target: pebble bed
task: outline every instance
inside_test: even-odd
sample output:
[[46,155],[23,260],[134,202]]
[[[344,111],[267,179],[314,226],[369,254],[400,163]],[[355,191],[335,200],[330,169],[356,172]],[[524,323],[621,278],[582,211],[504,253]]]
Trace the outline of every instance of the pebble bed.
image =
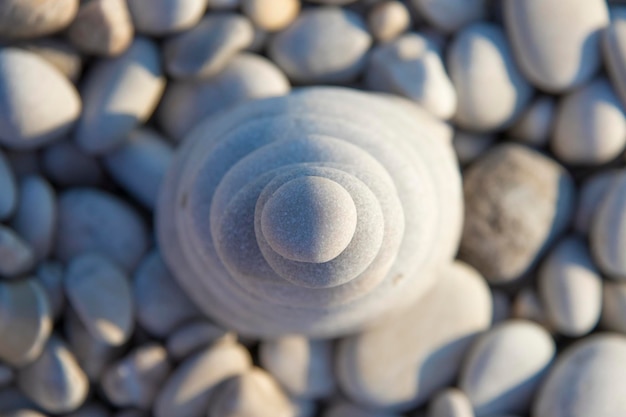
[[[626,3],[614,0],[0,0],[0,417],[625,417],[626,408]],[[359,327],[348,309],[330,317],[274,311],[275,322],[264,318],[261,294],[250,311],[239,307],[227,295],[203,306],[202,277],[184,285],[178,274],[196,260],[172,252],[175,238],[190,246],[194,240],[157,222],[176,187],[164,185],[168,174],[196,156],[186,145],[200,123],[255,103],[303,104],[296,97],[303,88],[330,85],[383,94],[396,102],[381,113],[413,111],[429,140],[440,142],[422,153],[432,172],[431,212],[454,213],[463,198],[464,224],[430,223],[432,236],[458,248],[455,261],[444,264],[416,302],[385,318],[382,297],[373,311],[361,306]],[[323,263],[340,255],[359,226],[360,207],[334,182],[317,177],[316,183],[299,184],[319,191],[342,217],[324,219],[325,233],[337,238],[313,252],[314,233],[284,234],[284,219],[269,210],[259,218],[270,246],[299,261]],[[292,191],[267,197],[266,207],[287,207],[306,219],[291,196],[308,197],[292,184]],[[323,110],[350,118],[360,110],[359,100],[345,97]],[[361,129],[376,125],[378,99],[368,99]],[[441,167],[434,148],[452,148],[459,166]],[[290,280],[308,287],[322,286],[315,276],[292,275]],[[418,212],[404,211],[407,225],[419,217]],[[301,297],[281,290],[275,293],[263,296]],[[293,267],[279,259],[276,269]],[[398,259],[410,265],[406,250]],[[343,276],[327,286],[344,285]],[[452,181],[447,169],[463,179]],[[304,122],[291,129],[310,129]]]

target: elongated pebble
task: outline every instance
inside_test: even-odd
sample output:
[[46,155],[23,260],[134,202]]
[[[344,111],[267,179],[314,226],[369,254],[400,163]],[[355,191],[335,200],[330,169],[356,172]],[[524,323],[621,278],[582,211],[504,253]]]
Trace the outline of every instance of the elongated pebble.
[[205,417],[210,403],[211,397],[218,385],[229,378],[246,372],[251,366],[251,359],[247,350],[242,345],[225,343],[215,345],[185,360],[170,376],[160,392],[154,405],[153,412],[155,417],[185,416],[190,417]]
[[440,392],[432,398],[428,406],[427,417],[474,417],[473,407],[467,395],[462,391],[456,388],[449,388]]
[[531,98],[533,89],[520,73],[503,30],[495,24],[483,23],[475,23],[465,28],[456,34],[448,49],[447,58],[447,66],[457,94],[457,105],[454,120],[461,128],[482,132],[497,130],[509,126],[525,107]]
[[525,414],[529,410],[531,402],[551,363],[556,351],[555,344],[550,334],[538,324],[527,321],[512,320],[501,323],[478,338],[464,360],[459,380],[459,388],[466,393],[472,405],[476,417],[483,417],[509,413]]
[[4,220],[11,216],[17,204],[17,195],[18,189],[13,171],[4,153],[0,149],[0,220]]
[[148,119],[156,107],[165,87],[165,79],[162,73],[159,50],[153,42],[143,37],[136,37],[131,45],[123,54],[111,59],[102,59],[96,62],[85,75],[81,88],[81,94],[84,104],[84,110],[73,135],[80,148],[90,154],[104,154],[118,147],[135,127]]
[[603,280],[603,291],[601,323],[602,328],[613,332],[626,333],[626,283],[622,282],[616,282],[609,280]]
[[484,20],[487,14],[487,2],[483,0],[412,0],[413,7],[432,25],[437,29],[446,33],[456,32],[465,26],[475,21]]
[[89,383],[86,376],[78,365],[75,358],[62,340],[57,335],[52,335],[48,341],[42,353],[35,361],[19,370],[17,377],[18,386],[28,397],[44,410],[51,413],[67,413],[77,409],[85,401],[89,388]]
[[35,265],[35,256],[33,251],[29,244],[12,229],[0,224],[0,277],[11,278],[28,272]]
[[33,38],[53,33],[62,29],[68,25],[76,15],[79,4],[79,0],[4,0],[0,5],[0,38],[16,39],[27,38]]
[[166,336],[178,326],[201,316],[199,310],[181,289],[164,262],[159,252],[155,250],[146,255],[137,269],[133,279],[133,289],[134,303],[136,307],[137,322],[150,333],[160,337]]
[[167,339],[166,347],[169,355],[176,360],[182,360],[194,353],[210,346],[215,343],[228,342],[233,342],[237,341],[236,334],[206,320],[196,320],[183,325],[171,333]]
[[122,345],[128,340],[133,329],[133,300],[130,282],[122,270],[106,257],[96,253],[86,253],[71,260],[68,265],[64,282],[65,290],[68,300],[89,332],[95,339],[114,346]]
[[201,18],[207,6],[207,0],[127,0],[128,6],[137,32],[152,35],[160,36],[178,32],[195,26]]
[[147,232],[143,221],[135,210],[125,202],[113,195],[101,190],[89,188],[73,188],[62,193],[58,199],[59,215],[58,230],[55,251],[57,258],[62,261],[67,262],[76,256],[86,252],[99,252],[109,257],[127,272],[131,272],[136,267],[147,248],[148,242]]
[[556,101],[552,96],[542,95],[534,99],[517,119],[507,132],[507,136],[515,140],[534,147],[542,147],[546,145],[552,133],[554,127],[556,108]]
[[50,254],[55,237],[57,222],[57,214],[56,193],[49,183],[41,176],[29,176],[20,181],[19,199],[17,209],[11,223],[16,232],[28,243],[34,254],[36,262],[44,259]]
[[3,110],[0,114],[0,144],[12,149],[28,150],[40,147],[61,138],[73,128],[81,112],[81,100],[75,88],[68,79],[53,66],[35,54],[21,49],[10,47],[0,49],[0,106]]
[[128,191],[138,201],[150,209],[154,209],[160,188],[161,182],[168,168],[174,152],[172,146],[156,131],[149,129],[138,129],[130,133],[127,141],[119,148],[106,155],[103,160],[106,168],[115,181]]
[[585,83],[595,74],[601,63],[600,38],[601,32],[609,23],[608,7],[605,0],[572,0],[567,2],[567,7],[563,7],[562,0],[504,0],[504,23],[513,47],[516,59],[525,77],[537,87],[552,93],[562,92]]
[[56,184],[64,187],[79,186],[95,186],[101,184],[103,180],[103,171],[98,160],[94,157],[85,153],[81,150],[71,141],[66,140],[51,145],[45,148],[42,154],[42,161],[43,169],[47,177]]
[[58,319],[62,313],[65,305],[65,297],[63,284],[65,272],[64,265],[60,262],[51,260],[49,261],[45,261],[39,264],[36,271],[36,277],[46,292],[49,303],[51,317],[54,320]]
[[611,18],[609,26],[604,30],[602,42],[604,60],[608,75],[620,98],[622,105],[626,106],[626,7],[620,6],[611,9]]

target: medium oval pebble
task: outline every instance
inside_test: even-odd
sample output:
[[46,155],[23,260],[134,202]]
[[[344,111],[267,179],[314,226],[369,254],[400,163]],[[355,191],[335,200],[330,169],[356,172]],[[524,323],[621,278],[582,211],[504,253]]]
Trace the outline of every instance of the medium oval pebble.
[[29,244],[25,241],[13,230],[0,224],[0,277],[11,278],[28,272],[35,265],[35,256],[33,251]]
[[81,149],[90,154],[104,154],[119,146],[136,126],[149,118],[158,103],[165,86],[165,79],[162,74],[159,50],[153,42],[137,36],[126,52],[116,58],[97,61],[84,76],[81,93],[84,103],[84,110],[74,133],[77,142]]
[[18,39],[23,38],[33,38],[53,33],[62,29],[68,25],[76,15],[79,4],[79,0],[3,0],[0,4],[0,38]]
[[0,220],[5,220],[11,216],[17,204],[18,197],[16,180],[10,164],[2,150],[0,150]]
[[467,394],[477,417],[490,416],[509,413],[526,413],[530,407],[530,403],[556,352],[555,344],[550,334],[537,324],[526,321],[512,320],[503,323],[491,329],[477,340],[466,357],[462,367],[458,387]]
[[168,379],[158,395],[153,411],[155,417],[170,417],[174,416],[197,417],[204,417],[210,404],[210,398],[219,384],[229,378],[246,372],[251,366],[251,359],[247,349],[237,344],[224,343],[215,345],[195,355],[184,361],[173,373]]
[[591,78],[600,66],[600,38],[601,30],[608,25],[608,12],[605,0],[569,0],[565,8],[561,0],[505,0],[503,4],[504,8],[504,22],[512,44],[516,59],[528,80],[541,89],[554,93],[561,92],[582,84]]
[[198,351],[210,346],[215,343],[226,342],[234,342],[238,339],[235,334],[210,322],[203,320],[198,320],[184,325],[178,328],[168,336],[166,347],[169,355],[176,360],[181,360]]
[[147,248],[148,237],[142,220],[132,207],[117,197],[113,195],[100,190],[88,188],[74,188],[66,191],[61,194],[58,201],[59,215],[58,231],[55,252],[58,259],[68,263],[75,256],[88,252],[99,252],[110,258],[127,272],[133,271]]
[[541,95],[528,105],[522,114],[514,123],[507,132],[507,135],[513,139],[531,146],[542,147],[546,145],[552,133],[555,118],[556,108],[555,99],[551,96],[545,95]]
[[42,409],[53,414],[70,412],[77,409],[86,399],[89,388],[89,382],[70,351],[62,340],[54,334],[48,341],[41,355],[32,363],[20,369],[17,376],[18,387]]
[[626,390],[626,336],[607,333],[596,335],[583,339],[570,347],[558,357],[556,364],[552,367],[534,402],[532,417],[616,417],[626,415],[626,405],[623,394]]
[[532,95],[532,88],[519,72],[504,33],[497,25],[485,23],[475,23],[457,33],[448,50],[447,63],[451,78],[457,93],[458,103],[454,120],[460,127],[471,130],[484,132],[500,129],[512,123],[514,119],[525,107]]
[[618,98],[608,81],[604,78],[599,78],[562,97],[559,103],[555,123],[555,130],[550,143],[554,153],[562,162],[579,165],[599,165],[607,162],[615,158],[622,152],[626,145],[626,115]]
[[127,0],[128,5],[136,30],[141,33],[158,36],[178,32],[195,26],[201,18],[207,6],[207,0]]
[[372,40],[361,17],[350,11],[334,7],[320,7],[303,11],[293,24],[279,33],[270,41],[268,53],[271,58],[278,66],[282,68],[290,79],[298,83],[338,83],[352,81],[361,71],[365,63],[366,52],[370,47]]
[[451,33],[459,30],[463,27],[472,22],[480,20],[484,20],[487,14],[487,2],[484,0],[412,0],[412,3],[419,13],[431,24],[437,29],[446,33]]
[[469,399],[463,391],[455,388],[449,388],[435,395],[431,401],[428,408],[427,417],[474,417],[473,409]]
[[579,337],[591,331],[599,321],[602,305],[602,279],[593,262],[585,241],[578,237],[568,237],[560,242],[548,255],[541,266],[538,276],[538,286],[548,318],[556,331],[570,337]]
[[32,149],[40,147],[62,137],[72,129],[81,112],[81,100],[75,88],[66,77],[50,64],[35,54],[21,49],[13,48],[0,48],[0,106],[3,110],[0,114],[0,144],[12,149]]
[[133,309],[130,283],[122,270],[107,258],[98,254],[87,253],[74,258],[68,265],[64,283],[67,298],[87,329],[93,337],[110,345],[117,346],[126,342],[130,336],[133,329]]

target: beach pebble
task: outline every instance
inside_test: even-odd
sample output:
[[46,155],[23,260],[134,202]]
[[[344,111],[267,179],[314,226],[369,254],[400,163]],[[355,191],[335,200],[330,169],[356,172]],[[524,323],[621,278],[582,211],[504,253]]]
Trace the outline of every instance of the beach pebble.
[[225,381],[214,393],[209,406],[208,417],[244,417],[248,416],[261,417],[295,417],[295,413],[287,396],[272,376],[262,369],[255,367],[244,373],[233,377]]
[[404,96],[416,102],[436,117],[443,119],[448,119],[453,116],[457,105],[457,96],[451,81],[448,76],[444,67],[439,47],[429,37],[416,33],[410,33],[375,48],[369,56],[365,79],[368,89],[381,91]]
[[601,323],[601,328],[611,331],[623,333],[626,333],[626,283],[622,282],[614,282],[610,280],[603,280],[603,291]]
[[568,225],[574,206],[574,184],[566,170],[553,160],[529,148],[515,144],[503,144],[493,148],[472,164],[465,173],[464,190],[466,208],[464,229],[460,249],[460,258],[477,268],[491,283],[510,282],[520,277],[532,267],[547,247]]
[[413,6],[424,19],[438,30],[447,33],[455,32],[472,22],[485,19],[487,15],[487,0],[411,0]]
[[626,249],[626,171],[622,170],[611,183],[604,197],[598,205],[593,216],[591,230],[589,235],[592,254],[597,265],[602,272],[614,279],[622,281],[626,280],[626,258],[622,255]]
[[35,256],[34,252],[28,243],[12,229],[0,224],[0,277],[8,278],[12,278],[27,272],[35,265]]
[[617,334],[605,333],[591,336],[579,341],[560,354],[555,364],[550,371],[535,399],[533,407],[533,417],[558,417],[621,416],[626,414],[626,403],[622,394],[626,389],[626,337]]
[[5,220],[11,216],[17,205],[18,195],[18,188],[13,170],[3,151],[0,148],[0,221]]
[[177,328],[167,339],[166,347],[169,355],[175,360],[182,360],[194,353],[210,346],[215,343],[226,342],[235,342],[237,339],[234,333],[205,320],[197,320],[189,323]]
[[492,133],[479,133],[466,131],[459,129],[455,129],[452,144],[458,159],[461,165],[468,165],[487,151],[493,144],[496,138]]
[[367,20],[369,30],[375,40],[382,42],[386,42],[396,38],[410,28],[411,18],[408,8],[401,2],[396,0],[391,1],[385,1],[375,5],[372,8],[368,13]]
[[617,157],[624,149],[626,145],[626,115],[618,98],[608,81],[604,78],[598,78],[569,93],[561,98],[559,103],[555,121],[555,129],[550,141],[551,149],[558,158],[565,163],[577,165],[599,165],[607,162]]
[[373,409],[371,409],[342,400],[343,401],[336,401],[326,408],[322,414],[322,417],[400,417],[399,415],[391,412]]
[[366,25],[359,15],[348,10],[334,7],[320,7],[305,10],[299,15],[295,22],[272,38],[269,45],[268,53],[271,58],[287,75],[293,82],[305,84],[342,83],[355,79],[364,68],[367,51],[372,43],[371,37],[367,31]]
[[119,148],[106,155],[103,159],[105,167],[114,180],[142,204],[149,209],[154,209],[158,197],[160,186],[174,152],[172,146],[156,131],[146,128],[135,129],[130,133],[126,142]]
[[189,29],[196,25],[201,18],[207,6],[207,0],[127,0],[128,5],[136,31],[145,34],[156,36],[160,36],[174,33]]
[[67,31],[67,39],[79,50],[84,53],[105,56],[113,56],[118,55],[128,48],[133,38],[134,30],[126,0],[91,0],[82,4],[77,15]]
[[40,38],[32,40],[23,41],[15,45],[34,53],[48,62],[63,74],[71,81],[75,83],[80,77],[83,66],[83,58],[75,48],[68,43],[58,38]]
[[135,127],[149,118],[158,103],[165,86],[165,79],[162,74],[159,50],[153,42],[141,37],[136,37],[129,48],[122,54],[114,58],[97,60],[86,73],[80,89],[84,104],[84,110],[74,133],[75,139],[82,150],[90,154],[104,154],[118,147]]
[[456,34],[447,51],[447,67],[456,90],[458,103],[454,120],[461,128],[482,132],[498,130],[510,125],[526,106],[532,95],[533,89],[519,72],[504,32],[498,25],[487,23],[476,23],[465,28]]
[[165,68],[169,76],[178,79],[199,79],[214,76],[222,70],[233,56],[247,48],[253,42],[254,32],[253,27],[249,20],[243,16],[233,13],[225,13],[223,14],[209,14],[190,30],[167,39],[163,46],[163,53],[165,64]]
[[333,344],[327,340],[310,340],[302,336],[292,335],[273,340],[260,342],[259,355],[261,366],[272,374],[291,396],[309,398],[322,398],[331,395],[335,389],[335,379],[333,373]]
[[224,70],[214,77],[201,81],[177,81],[170,83],[161,102],[157,115],[157,120],[167,135],[177,141],[181,141],[199,122],[217,113],[249,100],[284,95],[290,91],[289,82],[285,76],[272,62],[261,56],[247,53],[243,53],[233,57]]
[[66,27],[74,18],[77,12],[79,4],[79,0],[3,0],[0,4],[0,38],[15,39],[39,37],[59,31]]
[[508,130],[506,134],[510,138],[530,146],[539,147],[545,146],[552,134],[555,120],[556,106],[555,100],[552,96],[544,95],[540,95],[531,102]]
[[0,363],[0,388],[3,388],[9,385],[13,382],[15,375],[15,373],[12,368],[11,368],[7,365],[3,363]]
[[52,329],[52,323],[49,304],[46,293],[42,286],[35,279],[26,279],[15,282],[0,282],[0,316],[2,320],[2,326],[0,330],[0,360],[14,367],[21,367],[35,360],[41,353]]
[[511,317],[535,322],[547,329],[551,331],[551,325],[548,320],[546,309],[542,301],[534,288],[526,285],[515,297],[512,304]]
[[71,82],[53,66],[35,54],[21,49],[8,47],[10,48],[0,48],[0,106],[3,110],[0,114],[0,144],[11,149],[28,150],[43,146],[62,137],[72,129],[81,112],[81,99]]
[[296,18],[300,11],[300,0],[242,0],[241,5],[242,11],[252,22],[257,27],[269,31],[276,31],[281,30],[290,25]]
[[617,7],[611,9],[611,18],[610,25],[604,30],[602,41],[604,60],[608,75],[613,85],[621,99],[622,105],[626,106],[626,7]]
[[597,207],[603,199],[611,185],[612,181],[620,175],[620,170],[616,169],[600,170],[584,180],[579,188],[576,214],[574,220],[574,229],[579,233],[583,235],[588,235],[590,230],[593,217]]
[[89,383],[86,376],[78,365],[75,358],[62,340],[57,335],[52,335],[46,344],[42,354],[33,362],[20,369],[17,375],[18,386],[24,393],[28,397],[44,410],[54,414],[71,412],[81,406],[85,400],[89,390]]
[[455,388],[447,388],[433,397],[429,404],[428,408],[427,417],[474,417],[473,409],[469,399],[463,391]]
[[212,397],[215,392],[215,388],[226,379],[243,373],[250,369],[252,362],[250,355],[246,348],[238,344],[222,343],[213,346],[187,359],[172,373],[159,393],[153,408],[154,417],[170,417],[174,416],[197,417],[205,417]]
[[505,292],[495,289],[491,289],[492,303],[493,308],[492,317],[492,325],[503,321],[509,318],[511,314],[511,302],[509,298]]
[[48,257],[51,251],[55,236],[57,220],[57,214],[56,195],[54,190],[44,178],[39,176],[30,176],[20,180],[19,199],[16,212],[11,222],[12,227],[28,244],[32,250],[36,261],[40,261]]
[[534,395],[551,363],[556,351],[555,344],[550,334],[539,325],[528,321],[512,320],[498,325],[479,337],[468,353],[464,361],[459,379],[459,388],[466,393],[473,407],[476,417],[483,417],[509,413],[527,414]]
[[133,293],[137,319],[138,323],[151,334],[160,337],[166,336],[183,323],[202,316],[199,311],[179,286],[165,264],[159,252],[155,250],[145,256],[135,272],[133,282]]
[[65,191],[59,196],[58,203],[59,217],[57,239],[55,247],[55,255],[60,261],[68,262],[74,257],[86,252],[98,252],[114,261],[125,271],[129,273],[134,270],[148,246],[148,238],[146,228],[139,214],[129,205],[118,197],[99,189],[87,188],[73,188]]
[[528,0],[524,1],[507,0],[503,1],[504,22],[517,61],[526,78],[537,87],[548,92],[559,93],[585,83],[597,72],[601,62],[600,39],[601,31],[610,23],[606,0],[572,0],[567,2],[567,7],[563,7],[562,0]]
[[40,282],[46,293],[49,304],[51,316],[54,322],[60,317],[63,312],[65,305],[64,281],[65,271],[62,263],[53,260],[43,262],[38,265],[36,273],[36,279]]
[[150,344],[136,348],[122,359],[109,367],[102,376],[101,385],[108,400],[117,407],[135,407],[141,409],[149,410],[152,405],[161,386],[172,369],[167,356],[167,351],[161,346],[157,344]]
[[584,239],[576,236],[572,236],[564,239],[550,252],[541,265],[538,275],[538,284],[539,292],[546,310],[547,316],[555,330],[564,335],[571,337],[580,337],[590,332],[596,325],[600,317],[602,306],[602,278],[594,264]]
[[86,253],[71,260],[68,265],[64,282],[66,297],[88,331],[95,339],[113,346],[123,345],[129,338],[134,327],[133,316],[132,293],[130,283],[122,270],[106,257],[95,253]]
[[103,171],[98,160],[94,157],[85,153],[81,150],[71,141],[67,140],[55,143],[45,148],[42,154],[42,165],[47,178],[56,184],[63,187],[80,186],[96,186],[102,183],[103,179]]
[[[433,288],[408,310],[403,313],[359,334],[341,339],[335,365],[335,369],[342,391],[357,403],[378,408],[404,410],[424,404],[437,391],[453,382],[465,353],[476,336],[491,324],[492,308],[489,290],[483,278],[469,266],[456,262],[444,270]],[[390,345],[389,340],[396,341]]]
[[64,417],[110,417],[110,413],[108,409],[100,403],[94,402],[87,402],[78,409],[70,414],[64,415]]

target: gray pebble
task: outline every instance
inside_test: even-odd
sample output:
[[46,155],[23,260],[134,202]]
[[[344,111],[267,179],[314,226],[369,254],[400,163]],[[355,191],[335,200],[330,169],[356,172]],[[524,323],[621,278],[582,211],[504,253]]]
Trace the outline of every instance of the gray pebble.
[[409,29],[411,23],[411,19],[409,11],[403,3],[397,0],[381,2],[377,4],[368,12],[367,21],[370,32],[375,39],[380,42],[386,42],[396,38],[404,32]]
[[622,394],[626,389],[626,336],[608,333],[601,333],[582,339],[561,353],[534,400],[532,417],[588,417],[592,416],[617,417],[626,414],[626,403]]
[[626,146],[626,115],[618,98],[608,81],[604,78],[598,78],[571,92],[561,98],[559,102],[555,123],[555,129],[550,142],[551,148],[555,155],[563,162],[576,165],[599,165],[610,161],[618,156]]
[[602,278],[594,264],[584,239],[577,237],[568,237],[563,240],[550,252],[541,265],[538,276],[538,284],[539,292],[546,310],[547,316],[556,331],[570,337],[580,337],[590,332],[596,325],[600,317],[602,306]]
[[128,6],[137,32],[156,36],[160,36],[178,32],[191,28],[196,25],[201,18],[207,6],[207,0],[127,0]]
[[212,395],[220,384],[229,378],[246,372],[252,365],[250,356],[247,350],[240,345],[224,343],[215,345],[187,359],[171,374],[160,392],[154,405],[153,412],[155,417],[170,417],[175,416],[198,417],[205,417],[210,403]]
[[81,112],[81,99],[71,82],[53,66],[35,54],[18,48],[0,48],[0,107],[4,108],[0,115],[0,144],[12,149],[28,150],[40,147],[60,138],[72,129]]
[[35,255],[29,244],[12,229],[0,224],[0,277],[11,278],[27,273],[35,265]]
[[321,7],[304,10],[292,25],[279,33],[270,41],[269,50],[269,55],[276,64],[281,67],[292,81],[305,84],[341,83],[350,81],[357,77],[364,67],[366,55],[372,41],[365,24],[358,15],[350,11],[332,7]]
[[258,55],[243,53],[232,58],[224,70],[214,77],[201,81],[186,81],[172,82],[167,88],[157,114],[158,122],[166,133],[176,141],[180,141],[201,121],[217,113],[249,100],[288,94],[290,87],[289,82],[283,73],[270,61]]
[[35,361],[19,370],[17,377],[18,386],[28,397],[44,410],[51,413],[67,413],[75,410],[82,405],[88,395],[89,383],[86,376],[78,365],[75,358],[62,340],[57,335],[52,335],[48,341],[42,353]]
[[601,61],[600,38],[602,29],[608,25],[609,18],[606,0],[570,0],[564,8],[561,0],[505,0],[503,4],[505,26],[513,47],[515,57],[527,79],[540,89],[555,93],[562,92],[584,83],[596,73]]
[[603,291],[601,323],[601,328],[611,331],[623,333],[626,333],[626,283],[622,282],[616,282],[609,280],[603,280]]
[[468,353],[462,366],[459,381],[459,388],[466,393],[473,407],[476,417],[483,417],[509,413],[525,414],[529,410],[531,402],[551,363],[556,351],[555,344],[550,334],[539,325],[528,321],[512,320],[498,325],[479,337]]
[[59,31],[67,26],[75,16],[77,12],[79,4],[79,0],[5,0],[0,3],[0,38],[14,39],[39,37]]
[[22,151],[10,150],[5,153],[14,174],[16,178],[21,179],[28,176],[37,176],[42,174],[39,159],[39,154],[37,150]]
[[247,48],[253,42],[254,32],[253,27],[249,20],[243,16],[233,13],[225,13],[223,14],[209,14],[190,30],[167,39],[164,44],[163,51],[166,71],[170,76],[178,79],[199,78],[207,78],[215,75],[222,70],[233,56]]
[[97,340],[113,346],[123,345],[129,338],[133,329],[133,301],[130,283],[122,270],[106,257],[95,253],[87,253],[76,257],[68,264],[64,282],[65,290],[68,301],[76,312],[89,333]]
[[104,154],[118,147],[134,128],[148,119],[157,105],[165,86],[165,79],[162,74],[159,50],[153,42],[138,36],[124,53],[114,58],[98,60],[84,76],[81,93],[84,103],[84,110],[74,133],[75,138],[81,149],[90,154]]
[[578,194],[578,200],[576,214],[574,220],[574,229],[579,233],[583,235],[588,235],[591,227],[593,217],[598,206],[608,191],[613,180],[619,177],[621,171],[617,169],[612,169],[608,170],[602,170],[598,171],[583,181]]
[[84,53],[103,56],[117,56],[128,48],[133,39],[134,31],[126,0],[91,0],[82,4],[77,15],[67,31],[67,39],[79,50]]
[[167,351],[161,346],[156,344],[150,344],[136,348],[123,358],[109,367],[102,376],[101,385],[108,400],[117,407],[135,407],[140,409],[149,410],[154,402],[158,391],[170,372],[171,368],[167,355]]
[[181,361],[194,353],[210,346],[215,343],[228,342],[235,342],[237,339],[234,333],[205,320],[197,320],[186,324],[179,327],[168,336],[166,345],[169,355],[175,360]]
[[448,388],[433,396],[428,407],[427,417],[475,417],[472,405],[466,394],[462,391],[456,388]]
[[148,129],[137,129],[130,133],[126,142],[119,148],[106,155],[104,159],[104,164],[107,170],[114,180],[124,188],[138,201],[150,209],[154,209],[159,194],[160,186],[174,152],[172,146],[156,131]]
[[86,252],[98,252],[114,261],[128,273],[132,272],[139,262],[148,245],[148,237],[143,221],[134,209],[116,196],[97,189],[85,188],[74,188],[66,191],[61,194],[58,201],[59,213],[58,231],[55,252],[58,259],[68,263],[72,258]]
[[50,313],[53,320],[57,320],[61,315],[65,306],[65,297],[63,283],[65,272],[62,263],[55,261],[44,261],[37,266],[36,277],[46,292],[49,303]]
[[17,44],[20,48],[25,49],[38,55],[56,68],[71,81],[75,83],[81,75],[83,64],[83,59],[77,50],[68,43],[58,38],[40,38],[38,39],[24,41]]
[[0,220],[5,220],[11,216],[17,205],[18,193],[18,189],[14,173],[10,164],[2,150],[0,148]]
[[611,8],[610,24],[604,31],[602,41],[604,60],[609,77],[621,100],[622,105],[626,107],[626,7],[621,6]]
[[455,32],[472,22],[486,19],[487,11],[487,0],[412,0],[411,2],[414,8],[432,25],[438,30],[447,33]]
[[145,256],[135,273],[133,283],[133,292],[137,318],[139,324],[150,333],[160,337],[166,336],[183,323],[198,318],[201,314],[194,304],[181,289],[171,274],[158,251],[153,251]]
[[507,136],[515,140],[534,147],[542,147],[546,145],[552,133],[554,125],[556,109],[556,104],[555,100],[552,96],[542,95],[534,99],[517,119],[507,132]]
[[269,341],[262,341],[259,348],[259,356],[261,365],[274,376],[290,395],[300,398],[321,398],[330,396],[335,390],[335,378],[333,372],[333,347],[332,342],[325,340],[310,340],[305,337],[293,335]]
[[456,34],[448,49],[447,58],[447,66],[457,94],[457,106],[454,121],[462,128],[482,132],[497,130],[509,126],[526,106],[532,95],[532,88],[519,72],[504,32],[498,25],[486,23],[476,23],[465,28]]
[[460,250],[460,257],[478,269],[492,283],[510,282],[520,277],[533,266],[547,247],[568,225],[574,206],[574,184],[567,171],[556,162],[529,148],[514,144],[504,144],[493,148],[474,163],[465,173],[464,191],[466,207],[464,230]]
[[34,403],[28,398],[15,386],[12,386],[0,389],[0,415],[8,414],[12,412],[16,412],[20,410],[33,410],[38,408],[35,403]]
[[95,157],[88,155],[81,150],[71,141],[66,140],[51,145],[45,148],[42,155],[42,162],[44,171],[49,179],[58,185],[63,187],[80,186],[96,186],[102,183],[103,179],[103,172],[98,160]]
[[8,386],[12,384],[14,380],[15,374],[15,373],[12,368],[11,368],[7,365],[3,363],[0,363],[0,389]]
[[455,129],[452,143],[458,159],[461,165],[467,165],[471,163],[489,150],[496,140],[496,136],[491,133],[479,133],[466,131],[459,129]]
[[57,218],[57,208],[55,191],[43,177],[37,176],[29,176],[20,181],[19,199],[17,209],[11,223],[16,232],[28,243],[33,252],[36,261],[40,261],[48,257],[51,251],[56,232]]

